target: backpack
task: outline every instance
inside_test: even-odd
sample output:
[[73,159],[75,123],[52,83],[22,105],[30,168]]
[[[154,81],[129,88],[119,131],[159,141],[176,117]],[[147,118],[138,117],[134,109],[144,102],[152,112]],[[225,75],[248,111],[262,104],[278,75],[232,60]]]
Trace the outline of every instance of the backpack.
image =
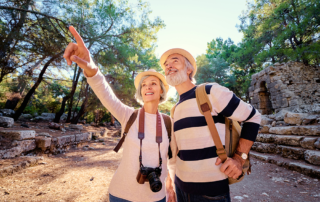
[[[123,136],[122,137],[116,146],[113,150],[116,152],[118,152],[118,151],[121,147],[130,128],[136,119],[138,114],[139,109],[136,109],[131,115],[128,121],[124,130]],[[171,137],[171,119],[168,115],[162,114],[161,114],[163,118],[168,135],[169,141],[170,143]]]
[[[225,122],[226,128],[225,133],[225,149],[222,144],[213,120],[212,115],[211,117],[212,106],[205,89],[206,83],[199,85],[196,89],[196,98],[199,110],[201,114],[205,116],[207,124],[214,142],[217,149],[217,153],[220,159],[224,162],[228,157],[232,157],[234,154],[239,142],[241,131],[241,127],[238,122],[225,117]],[[228,178],[230,184],[236,183],[241,181],[244,177],[244,173],[250,174],[251,168],[250,162],[248,157],[243,166],[242,175],[238,179]],[[173,120],[173,115],[175,110],[176,104],[171,110],[171,117]]]

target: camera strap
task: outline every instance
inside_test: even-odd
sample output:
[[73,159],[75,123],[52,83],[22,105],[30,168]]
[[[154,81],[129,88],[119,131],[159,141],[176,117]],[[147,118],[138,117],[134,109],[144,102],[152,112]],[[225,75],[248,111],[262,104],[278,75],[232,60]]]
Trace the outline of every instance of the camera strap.
[[[140,140],[140,155],[139,157],[140,167],[143,166],[142,161],[142,139],[143,141],[145,134],[144,136],[145,116],[145,111],[143,106],[140,110],[139,119],[139,128],[138,137]],[[162,130],[160,113],[157,110],[156,127],[156,142],[158,143],[159,155],[159,168],[161,168],[162,160],[160,150],[160,144],[162,141]]]

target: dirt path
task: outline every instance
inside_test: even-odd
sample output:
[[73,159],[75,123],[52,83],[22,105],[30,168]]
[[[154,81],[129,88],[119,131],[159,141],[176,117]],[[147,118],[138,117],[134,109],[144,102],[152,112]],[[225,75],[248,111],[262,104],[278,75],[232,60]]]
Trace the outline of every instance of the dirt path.
[[[20,202],[41,201],[89,202],[108,201],[108,189],[110,181],[121,159],[122,153],[116,154],[112,150],[117,141],[110,138],[104,144],[97,142],[88,143],[89,149],[72,149],[65,154],[61,154],[50,157],[44,157],[43,164],[22,170],[11,176],[4,178],[0,178],[0,201]],[[319,181],[296,172],[290,171],[272,164],[265,163],[259,160],[253,159],[253,173],[242,182],[231,186],[231,191],[232,201],[320,201]]]

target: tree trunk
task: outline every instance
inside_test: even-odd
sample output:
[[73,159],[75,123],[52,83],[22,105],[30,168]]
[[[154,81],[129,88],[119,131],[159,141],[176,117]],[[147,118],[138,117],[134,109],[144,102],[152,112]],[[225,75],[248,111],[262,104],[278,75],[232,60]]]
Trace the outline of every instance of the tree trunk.
[[71,123],[73,124],[77,124],[81,116],[83,116],[86,112],[87,104],[89,97],[88,92],[89,88],[89,84],[86,84],[85,99],[82,104],[80,109],[77,115],[74,119],[72,119]]
[[63,99],[60,110],[58,110],[60,111],[56,113],[54,120],[55,123],[59,123],[60,121],[60,119],[63,114],[65,110],[66,101],[70,98],[70,95],[63,97]]
[[55,55],[47,62],[46,63],[41,71],[37,80],[33,87],[31,88],[25,97],[23,101],[23,102],[19,108],[15,113],[14,117],[13,117],[15,121],[19,118],[21,114],[24,110],[33,94],[39,85],[42,81],[43,80],[43,76],[46,70],[50,64],[52,62],[63,54],[64,51],[61,52]]
[[[78,83],[79,77],[81,73],[81,69],[80,66],[77,72],[75,71],[74,81],[73,82],[72,89],[70,93],[71,98],[70,101],[69,109],[68,110],[68,114],[66,122],[69,123],[71,118],[72,107],[73,103],[73,97]],[[78,67],[77,65],[76,68]]]
[[6,109],[10,109],[14,110],[22,97],[22,95],[27,85],[26,79],[23,77],[26,75],[31,76],[31,72],[43,62],[46,57],[44,57],[44,58],[40,60],[34,65],[31,68],[24,71],[23,74],[18,77],[18,83],[17,90],[16,92],[12,92],[10,97],[7,100],[5,106]]

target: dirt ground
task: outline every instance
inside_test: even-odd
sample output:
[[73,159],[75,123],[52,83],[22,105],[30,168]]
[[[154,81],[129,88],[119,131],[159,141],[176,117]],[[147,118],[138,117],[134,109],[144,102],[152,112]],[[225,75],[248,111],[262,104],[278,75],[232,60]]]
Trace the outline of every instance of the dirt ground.
[[[82,202],[89,202],[108,201],[108,189],[110,181],[120,162],[122,155],[122,149],[118,154],[112,151],[117,142],[117,138],[106,138],[104,143],[91,141],[88,145],[90,149],[76,148],[72,149],[66,153],[44,158],[40,165],[21,170],[11,176],[0,178],[0,201],[21,202],[39,201]],[[252,159],[252,174],[239,183],[231,185],[231,193],[232,201],[320,201],[320,187],[318,179],[314,179],[296,172],[284,169],[275,165]]]

